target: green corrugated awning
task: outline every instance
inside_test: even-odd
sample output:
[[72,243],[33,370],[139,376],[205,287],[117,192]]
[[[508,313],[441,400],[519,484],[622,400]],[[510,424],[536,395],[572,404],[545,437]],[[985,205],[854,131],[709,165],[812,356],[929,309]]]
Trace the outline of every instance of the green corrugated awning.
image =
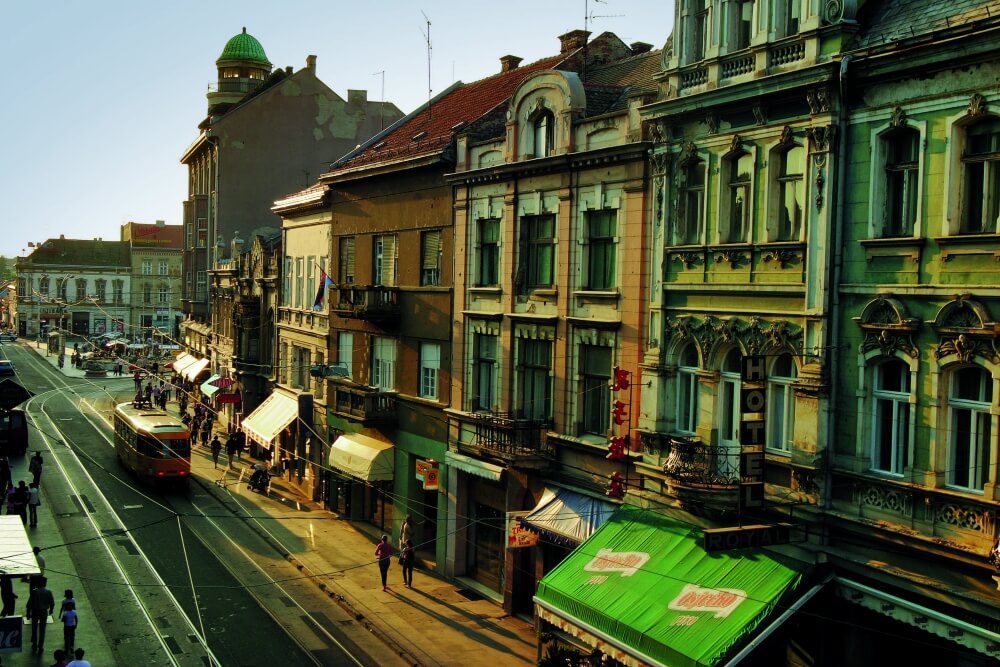
[[221,376],[213,373],[205,382],[200,385],[200,390],[202,394],[208,397],[212,397],[216,392],[220,391],[220,387],[212,385],[213,381],[220,379]]
[[602,651],[628,664],[714,665],[723,660],[736,644],[768,617],[781,598],[801,582],[801,571],[761,550],[749,549],[708,554],[701,546],[702,529],[655,512],[625,504],[586,541],[540,581],[534,600],[539,617],[600,647]]

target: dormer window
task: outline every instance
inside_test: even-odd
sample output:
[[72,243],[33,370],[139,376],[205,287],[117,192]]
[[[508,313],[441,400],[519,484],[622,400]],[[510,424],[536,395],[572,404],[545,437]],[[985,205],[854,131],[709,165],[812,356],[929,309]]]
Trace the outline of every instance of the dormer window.
[[548,156],[552,154],[554,145],[554,119],[553,114],[549,111],[544,111],[535,118],[533,125],[533,156],[536,158]]

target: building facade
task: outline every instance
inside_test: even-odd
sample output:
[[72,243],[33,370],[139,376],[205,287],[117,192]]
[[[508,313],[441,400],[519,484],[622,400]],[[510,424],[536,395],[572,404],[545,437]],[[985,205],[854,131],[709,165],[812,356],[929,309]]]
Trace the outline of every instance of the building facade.
[[161,220],[154,224],[126,223],[121,228],[121,241],[129,244],[132,269],[131,292],[128,299],[131,306],[129,325],[130,335],[144,341],[155,338],[172,345],[178,338],[178,323],[181,318],[182,230],[182,225],[167,225]]

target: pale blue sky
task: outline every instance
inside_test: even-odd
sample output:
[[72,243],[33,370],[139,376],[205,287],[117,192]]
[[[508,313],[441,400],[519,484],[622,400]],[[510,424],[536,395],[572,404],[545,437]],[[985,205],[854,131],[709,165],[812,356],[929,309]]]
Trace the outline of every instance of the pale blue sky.
[[627,43],[644,40],[661,49],[671,29],[673,3],[660,0],[511,0],[504,1],[390,0],[384,2],[219,0],[116,1],[0,0],[0,61],[4,66],[4,102],[0,107],[0,217],[0,256],[24,255],[29,243],[64,234],[69,238],[118,238],[120,224],[128,221],[180,223],[186,176],[178,157],[195,138],[206,111],[206,87],[216,79],[215,61],[227,41],[244,27],[260,41],[274,67],[303,68],[307,54],[318,55],[318,76],[343,97],[348,88],[369,90],[369,99],[380,99],[382,79],[376,72],[385,70],[385,98],[409,113],[428,97],[424,12],[431,22],[432,59],[431,86],[438,93],[455,80],[472,81],[499,72],[499,56],[513,54],[530,61],[559,52],[558,34],[583,27],[585,12],[594,18],[588,27],[594,34],[612,30]]

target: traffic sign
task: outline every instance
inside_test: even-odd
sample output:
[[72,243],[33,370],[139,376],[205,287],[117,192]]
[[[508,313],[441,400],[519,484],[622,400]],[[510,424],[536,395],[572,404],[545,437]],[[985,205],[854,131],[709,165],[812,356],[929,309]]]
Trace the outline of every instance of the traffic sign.
[[14,380],[8,378],[0,382],[0,409],[7,410],[11,410],[35,395],[27,390]]

